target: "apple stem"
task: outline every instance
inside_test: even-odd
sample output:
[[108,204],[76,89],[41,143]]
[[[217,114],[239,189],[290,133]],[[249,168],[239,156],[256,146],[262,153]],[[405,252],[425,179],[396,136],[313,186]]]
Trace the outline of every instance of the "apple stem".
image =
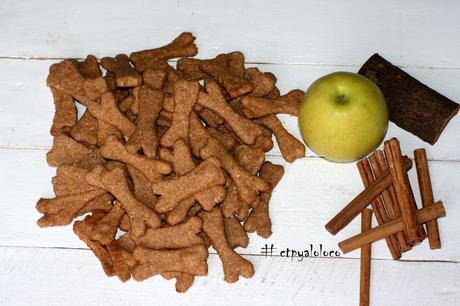
[[341,96],[337,96],[336,101],[339,103],[343,104],[345,101],[346,100],[345,95],[339,95]]

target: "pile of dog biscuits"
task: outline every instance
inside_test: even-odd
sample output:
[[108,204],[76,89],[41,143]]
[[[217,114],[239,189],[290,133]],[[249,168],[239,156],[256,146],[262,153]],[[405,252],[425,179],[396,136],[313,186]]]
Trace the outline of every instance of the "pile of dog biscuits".
[[[231,284],[241,277],[250,278],[255,273],[252,263],[234,251],[236,247],[248,247],[248,233],[255,232],[265,238],[271,235],[269,204],[272,191],[283,176],[284,168],[265,160],[265,153],[272,149],[274,135],[285,160],[291,162],[305,155],[305,146],[286,131],[276,114],[281,113],[296,115],[304,93],[297,89],[281,95],[275,84],[277,79],[272,73],[262,72],[257,68],[245,68],[243,53],[234,52],[206,60],[191,58],[198,53],[192,33],[183,33],[167,45],[159,48],[98,59],[90,55],[85,60],[67,59],[51,66],[47,82],[54,97],[55,113],[51,133],[54,137],[53,146],[47,157],[48,164],[58,168],[52,182],[56,198],[41,198],[35,208],[44,215],[37,221],[40,227],[67,225],[82,215],[73,225],[73,230],[98,257],[106,274],[126,281],[132,277],[139,281],[158,274],[167,279],[176,278],[176,291],[184,292],[192,285],[195,277],[207,274],[208,247],[212,245],[221,259],[225,280]],[[83,114],[77,115],[76,102],[86,106]],[[175,69],[167,61],[179,57]]]

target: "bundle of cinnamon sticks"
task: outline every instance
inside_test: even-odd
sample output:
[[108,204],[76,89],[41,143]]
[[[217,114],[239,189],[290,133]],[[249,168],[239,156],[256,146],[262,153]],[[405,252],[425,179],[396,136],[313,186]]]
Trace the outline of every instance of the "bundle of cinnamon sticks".
[[[384,151],[376,150],[366,159],[360,160],[357,165],[365,189],[326,224],[326,229],[334,235],[351,222],[357,215],[362,214],[362,232],[339,243],[339,247],[344,254],[361,247],[361,292],[360,299],[361,305],[368,305],[371,243],[381,239],[385,240],[393,259],[401,259],[401,254],[408,251],[428,237],[430,249],[441,249],[441,244],[437,219],[446,215],[442,201],[435,202],[434,200],[426,153],[423,148],[415,149],[414,155],[422,204],[422,209],[417,207],[407,172],[412,166],[412,160],[402,155],[399,143],[396,137],[384,142]],[[378,226],[372,228],[370,215],[374,211]],[[372,211],[367,208],[370,204]]]

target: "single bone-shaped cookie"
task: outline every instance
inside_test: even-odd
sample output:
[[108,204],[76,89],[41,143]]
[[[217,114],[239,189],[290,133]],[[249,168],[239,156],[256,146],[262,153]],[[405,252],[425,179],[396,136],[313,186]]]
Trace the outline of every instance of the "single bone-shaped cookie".
[[200,191],[216,186],[225,184],[226,179],[224,173],[220,168],[220,164],[218,160],[214,158],[209,158],[204,161],[196,168],[188,174],[166,181],[159,182],[152,185],[152,191],[157,194],[161,195],[155,207],[158,213],[163,213],[171,211],[181,201],[195,194]]
[[97,241],[103,245],[107,245],[113,241],[116,233],[120,224],[121,219],[125,213],[124,209],[123,209],[121,204],[118,201],[107,214],[99,221],[95,225],[90,233],[89,237],[93,240]]
[[247,204],[250,204],[256,201],[259,191],[269,191],[269,185],[264,181],[258,177],[252,175],[239,166],[233,157],[216,139],[209,137],[205,147],[200,150],[200,154],[202,158],[207,158],[213,156],[219,159],[223,167],[233,180],[240,200]]
[[137,169],[143,173],[147,178],[152,183],[162,180],[162,174],[165,175],[171,173],[172,169],[171,165],[169,163],[159,160],[147,158],[140,155],[128,152],[125,146],[113,136],[108,136],[103,147],[101,147],[101,153],[104,157],[108,159],[117,160],[125,163]]
[[213,111],[225,120],[225,121],[238,136],[242,141],[248,144],[253,144],[258,136],[262,135],[262,131],[261,127],[249,120],[237,114],[228,104],[219,88],[218,84],[213,81],[209,81],[206,86],[207,93],[201,92],[199,93],[197,103]]
[[199,82],[189,82],[180,80],[174,83],[174,104],[175,106],[171,125],[161,139],[160,144],[164,147],[171,147],[179,139],[183,139],[188,142],[189,118],[190,114],[192,111],[197,99],[199,90]]
[[55,136],[62,134],[68,134],[71,130],[73,126],[77,123],[77,110],[72,96],[60,90],[51,87],[55,108],[55,112],[52,126],[50,130],[50,135]]
[[93,252],[100,261],[103,269],[107,276],[111,277],[115,275],[112,258],[107,250],[107,248],[96,241],[91,240],[89,237],[90,233],[95,225],[99,221],[104,217],[105,213],[101,211],[95,211],[92,215],[86,216],[83,221],[76,221],[73,225],[73,229],[75,233]]
[[304,94],[304,92],[300,90],[293,90],[287,94],[275,99],[271,99],[256,97],[246,96],[241,99],[241,103],[243,106],[243,111],[247,118],[253,119],[254,118],[259,118],[274,114],[282,113],[291,115],[298,116],[299,108],[301,102]]
[[58,197],[50,199],[40,198],[36,205],[37,211],[44,214],[36,223],[41,227],[48,227],[68,224],[77,216],[79,211],[91,200],[105,193],[104,190],[97,189],[83,193]]
[[224,280],[231,283],[238,281],[240,275],[246,278],[251,278],[254,274],[254,268],[251,262],[245,259],[238,254],[229,246],[225,233],[223,217],[220,209],[216,208],[209,212],[201,211],[198,216],[203,220],[203,230],[210,239],[213,247],[217,252],[222,262],[224,273]]
[[238,145],[233,151],[233,155],[238,165],[248,172],[253,175],[257,174],[265,159],[265,153],[262,149],[256,148],[252,148],[246,145]]
[[224,87],[228,94],[233,98],[237,97],[252,91],[253,87],[251,83],[242,78],[242,76],[238,76],[232,73],[232,69],[229,68],[234,66],[229,63],[229,59],[228,55],[223,54],[218,56],[215,60],[205,61],[200,64],[200,68],[205,72],[210,75],[219,82],[222,87]]
[[136,125],[123,115],[118,108],[115,97],[111,91],[102,95],[100,103],[88,103],[88,109],[94,117],[107,123],[114,126],[121,131],[125,138],[125,139],[129,139],[136,129]]
[[85,177],[89,170],[73,165],[60,165],[56,171],[56,175],[52,179],[53,189],[57,197],[65,196],[69,195],[82,193],[98,189],[98,188],[85,182]]
[[132,194],[122,169],[118,168],[116,168],[106,172],[101,175],[101,181],[109,192],[114,195],[116,199],[120,202],[127,213],[129,217],[131,226],[131,232],[134,237],[139,237],[145,234],[146,228],[148,226],[152,228],[158,228],[160,225],[160,219],[156,213],[151,209],[147,207],[137,200]]
[[258,235],[264,238],[268,238],[272,234],[271,227],[272,224],[269,215],[269,203],[271,196],[272,191],[281,179],[284,173],[284,169],[282,166],[273,164],[267,161],[262,166],[260,172],[260,177],[266,181],[272,186],[269,192],[261,193],[258,205],[254,207],[244,224],[245,231],[249,232],[253,232],[257,231]]
[[169,44],[159,48],[147,50],[140,51],[131,53],[129,60],[134,63],[135,68],[139,71],[143,71],[149,66],[153,64],[158,61],[167,60],[174,58],[181,57],[191,57],[197,54],[198,50],[194,42],[195,38],[192,34],[188,32],[182,33]]
[[157,229],[148,229],[145,235],[139,238],[137,241],[140,246],[155,249],[176,249],[188,247],[197,244],[204,244],[204,243],[201,237],[197,235],[201,230],[202,226],[202,222],[200,218],[194,216],[185,222],[174,226],[164,226]]
[[78,62],[78,67],[81,74],[86,78],[97,78],[101,76],[101,72],[97,58],[93,55],[88,55],[85,60],[81,61]]
[[243,227],[240,223],[235,216],[232,216],[223,218],[224,222],[225,234],[229,245],[233,250],[237,247],[241,247],[246,248],[249,243],[249,238]]
[[133,254],[135,259],[139,261],[140,264],[134,268],[132,272],[133,278],[138,281],[141,281],[149,277],[162,273],[172,271],[187,273],[194,275],[207,275],[207,263],[208,251],[206,247],[202,244],[176,250],[155,250],[139,247],[135,249]]
[[144,154],[144,155],[150,158],[155,158],[157,149],[159,142],[157,132],[156,122],[162,106],[163,97],[163,93],[157,90],[153,90],[146,86],[143,86],[135,90],[135,92],[139,105],[138,115],[136,121],[136,128],[133,134],[130,138],[127,144],[127,150],[132,153],[137,153],[141,148]]
[[53,146],[51,150],[46,155],[48,164],[55,167],[66,164],[69,165],[77,165],[83,168],[90,168],[96,164],[104,161],[100,154],[99,150],[89,148],[80,143],[65,135],[59,135],[53,138]]
[[67,59],[50,67],[50,72],[47,79],[48,86],[62,91],[70,95],[83,104],[86,105],[90,102],[95,102],[101,95],[109,90],[104,78],[103,77],[91,78],[85,78],[80,72],[78,68],[78,64],[72,60]]
[[142,85],[142,77],[130,64],[127,55],[123,54],[118,54],[115,58],[107,57],[102,58],[100,62],[103,68],[114,73],[115,73],[116,85],[119,87],[136,87]]
[[269,75],[262,73],[257,67],[246,68],[245,77],[250,80],[253,85],[254,89],[248,94],[249,96],[260,97],[266,96],[268,94],[275,88],[275,80]]
[[283,126],[280,120],[274,115],[268,115],[268,116],[257,119],[256,122],[271,130],[274,134],[283,157],[286,161],[291,163],[298,158],[304,157],[306,152],[305,146],[297,139],[286,130]]
[[79,142],[83,143],[87,145],[96,145],[98,139],[97,135],[98,131],[98,122],[96,118],[92,116],[88,110],[85,110],[83,115],[73,127],[70,134],[72,138]]
[[134,258],[133,254],[127,250],[123,248],[122,244],[117,240],[111,242],[111,243],[107,245],[107,250],[109,253],[112,260],[114,274],[118,276],[119,279],[123,282],[125,282],[131,278],[131,271],[138,263]]

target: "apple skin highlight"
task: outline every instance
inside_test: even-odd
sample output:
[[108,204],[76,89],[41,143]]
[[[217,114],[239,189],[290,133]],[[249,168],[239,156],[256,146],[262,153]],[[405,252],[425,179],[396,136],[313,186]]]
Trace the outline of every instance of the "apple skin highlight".
[[383,140],[388,128],[389,113],[384,97],[378,86],[370,80],[358,74],[347,72],[336,72],[324,76],[315,81],[308,89],[300,106],[298,120],[300,132],[305,143],[312,151],[328,160],[335,162],[351,162],[363,158],[379,146]]

